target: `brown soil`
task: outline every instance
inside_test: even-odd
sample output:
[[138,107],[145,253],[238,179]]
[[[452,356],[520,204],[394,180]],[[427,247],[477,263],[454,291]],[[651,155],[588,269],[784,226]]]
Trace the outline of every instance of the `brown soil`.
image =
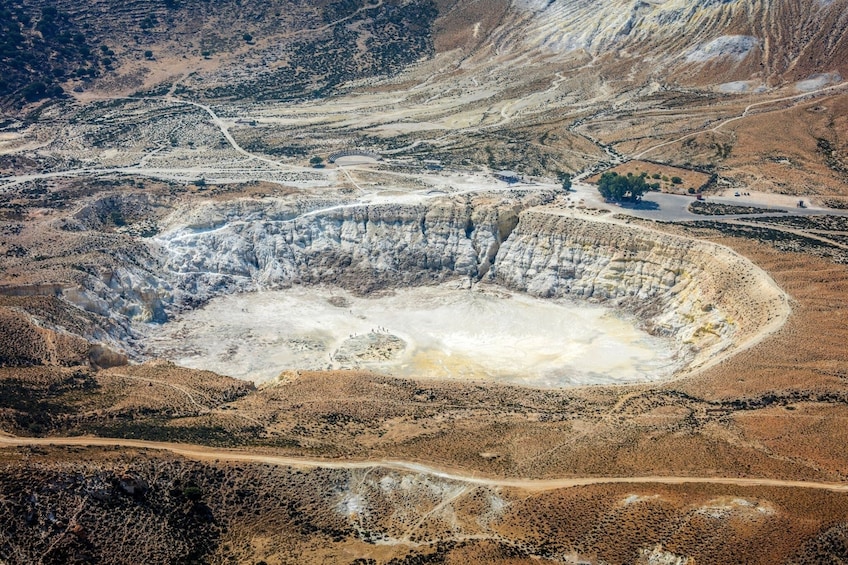
[[24,448],[0,451],[0,480],[5,498],[0,513],[3,557],[14,563],[97,561],[115,563],[198,561],[206,562],[331,563],[428,563],[530,563],[542,558],[558,560],[578,558],[591,563],[645,563],[677,557],[711,563],[772,563],[791,557],[794,562],[820,563],[840,556],[838,544],[846,539],[842,521],[848,508],[848,496],[815,490],[719,485],[598,485],[539,491],[464,485],[449,479],[427,478],[388,469],[301,469],[245,463],[195,462],[137,449],[89,449],[67,448]]
[[[714,167],[717,174],[733,186],[748,190],[801,196],[816,195],[823,199],[841,199],[847,195],[846,141],[840,132],[845,131],[848,112],[848,95],[838,94],[812,100],[770,104],[757,107],[747,116],[729,123],[716,131],[704,126],[704,119],[713,128],[729,117],[742,116],[743,106],[707,107],[699,110],[687,109],[683,122],[677,122],[669,115],[667,124],[642,120],[637,125],[669,131],[666,138],[670,140],[688,134],[692,135],[646,154],[646,158],[677,163],[686,163]],[[610,122],[610,135],[617,135],[616,146],[619,151],[636,153],[659,141],[656,137],[644,139],[635,122],[632,129],[622,128],[615,130]],[[692,114],[701,117],[701,121],[691,124],[691,129],[679,129]]]
[[[662,192],[681,194],[688,194],[690,188],[699,191],[707,185],[711,175],[689,169],[681,168],[659,163],[655,163],[638,160],[632,160],[612,168],[608,170],[623,175],[631,174],[638,176],[644,172],[648,174],[647,183],[658,183]],[[597,182],[601,175],[595,175],[588,178],[587,182]],[[671,181],[675,177],[679,177],[682,182],[676,184]],[[656,179],[655,175],[660,175]]]
[[[105,279],[128,258],[148,253],[138,238],[149,237],[174,200],[293,195],[297,189],[270,183],[201,186],[155,181],[48,179],[4,187],[0,204],[0,433],[24,437],[92,436],[214,446],[213,453],[250,452],[251,460],[177,455],[132,444],[3,447],[0,451],[0,563],[531,563],[542,559],[596,563],[833,563],[848,562],[848,494],[789,482],[847,483],[848,356],[845,322],[848,305],[848,263],[844,249],[826,249],[813,239],[770,240],[768,230],[729,230],[726,224],[651,227],[727,244],[766,270],[793,299],[790,320],[767,340],[689,378],[651,385],[540,391],[494,384],[404,380],[361,372],[288,372],[273,386],[264,387],[159,361],[136,366],[80,337],[114,330],[107,317],[75,308],[59,296],[89,277]],[[761,21],[733,23],[733,32],[759,35],[762,24],[781,37],[761,59],[750,57],[733,71],[715,64],[681,71],[648,96],[617,97],[658,79],[624,52],[602,56],[573,72],[556,60],[521,60],[503,75],[505,86],[480,100],[443,108],[458,80],[478,80],[462,68],[513,56],[487,44],[508,3],[436,1],[441,14],[431,37],[437,53],[456,50],[456,61],[429,62],[436,90],[410,91],[432,79],[408,74],[363,92],[398,90],[413,107],[433,105],[425,114],[399,113],[398,120],[443,120],[451,136],[410,155],[542,175],[582,168],[606,157],[584,133],[628,155],[664,162],[630,161],[615,171],[658,173],[664,191],[700,189],[715,170],[719,190],[762,191],[848,203],[848,94],[830,95],[745,108],[765,97],[690,90],[686,85],[738,73],[743,79],[760,72],[770,87],[844,64],[845,37],[787,25],[807,17],[810,7],[783,1]],[[287,48],[306,40],[333,47],[321,10],[344,2],[256,3],[181,2],[179,26],[170,26],[167,4],[96,2],[91,31],[116,52],[116,72],[92,83],[71,79],[78,103],[150,89],[149,96],[197,99],[213,90],[216,70],[241,69],[282,45],[282,55],[269,63],[285,69]],[[300,159],[351,143],[377,143],[354,125],[313,132],[297,127],[232,128],[235,136],[268,151],[291,148]],[[82,151],[55,158],[50,151],[3,149],[0,174],[19,175],[77,167],[95,152],[81,141]],[[434,469],[512,481],[609,477],[693,477],[714,482],[601,484],[535,489],[502,480],[485,483],[449,478]],[[821,61],[803,57],[783,68],[808,31],[819,43],[834,40]],[[34,147],[76,131],[53,113],[58,128],[5,141]],[[837,238],[844,225],[799,222],[792,230]],[[132,199],[132,206],[76,208],[116,193]],[[404,147],[431,135],[386,135],[385,147]],[[320,62],[300,61],[320,70],[356,60],[325,53]],[[140,130],[132,128],[103,144],[133,144]],[[271,97],[290,96],[281,79],[263,85]],[[342,467],[299,465],[296,458],[322,459]],[[158,17],[156,26],[143,32],[138,24],[150,13]],[[256,89],[221,94],[252,100]],[[532,113],[533,94],[552,92]],[[64,0],[58,6],[72,13],[86,8]],[[61,106],[84,122],[84,108]],[[71,217],[91,228],[75,232]],[[290,463],[256,460],[291,456]],[[360,33],[345,22],[338,31]],[[232,84],[253,78],[248,70]]]

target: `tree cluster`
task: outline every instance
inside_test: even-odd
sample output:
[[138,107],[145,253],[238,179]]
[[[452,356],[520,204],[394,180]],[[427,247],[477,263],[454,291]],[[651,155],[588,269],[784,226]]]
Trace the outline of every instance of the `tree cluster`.
[[635,176],[631,173],[625,176],[612,172],[604,172],[598,182],[598,189],[602,196],[607,200],[617,202],[628,200],[635,202],[638,201],[645,192],[658,189],[658,183],[650,184],[646,182],[647,173]]

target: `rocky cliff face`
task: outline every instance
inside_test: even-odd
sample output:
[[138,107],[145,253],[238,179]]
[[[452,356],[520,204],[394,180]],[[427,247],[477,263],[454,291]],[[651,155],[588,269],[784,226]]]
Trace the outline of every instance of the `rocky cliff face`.
[[132,346],[135,336],[131,323],[164,322],[175,312],[197,307],[217,295],[287,287],[298,284],[329,284],[364,293],[384,288],[429,284],[460,276],[474,282],[489,272],[502,242],[508,238],[522,209],[550,199],[550,192],[529,197],[508,199],[495,206],[478,205],[470,200],[444,201],[415,205],[352,206],[329,203],[319,210],[304,208],[301,204],[276,199],[209,202],[177,210],[160,222],[166,228],[158,237],[145,239],[144,251],[96,273],[78,276],[78,285],[63,287],[58,293],[73,304],[110,322],[107,336],[91,333],[88,337]]
[[492,279],[511,288],[546,297],[571,297],[611,303],[637,315],[649,331],[672,337],[696,351],[694,365],[702,364],[718,353],[744,345],[767,326],[779,323],[788,312],[785,296],[766,274],[748,261],[724,247],[613,223],[525,211],[515,231],[503,247],[495,263]]
[[477,206],[470,201],[444,201],[410,206],[390,205],[367,207],[331,207],[325,211],[297,215],[291,210],[276,208],[272,205],[241,211],[240,216],[248,219],[228,223],[226,211],[215,206],[198,215],[189,226],[164,234],[158,240],[168,254],[166,268],[172,273],[178,287],[192,293],[214,292],[225,284],[236,290],[283,287],[293,284],[335,284],[364,293],[379,288],[423,284],[460,276],[475,280],[488,273],[500,247],[517,223],[519,209],[538,203],[550,194],[496,206]]
[[542,195],[495,205],[480,201],[442,199],[419,205],[337,206],[306,213],[276,201],[241,201],[211,204],[185,215],[178,211],[170,221],[182,223],[155,238],[162,267],[155,273],[128,270],[85,292],[66,295],[79,305],[95,304],[143,320],[161,320],[159,312],[197,306],[216,295],[303,284],[330,284],[361,292],[438,282],[450,278],[501,285],[542,297],[565,297],[602,302],[637,316],[648,331],[673,338],[695,353],[695,364],[745,345],[765,327],[779,323],[787,313],[786,298],[763,271],[724,247],[578,215],[564,216],[548,209],[530,208],[550,195]]

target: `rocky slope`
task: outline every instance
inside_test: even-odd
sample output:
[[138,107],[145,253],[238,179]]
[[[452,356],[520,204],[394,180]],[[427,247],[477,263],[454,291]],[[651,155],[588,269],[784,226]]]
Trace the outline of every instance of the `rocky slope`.
[[470,201],[439,201],[433,204],[332,207],[325,212],[298,214],[295,210],[271,204],[244,203],[209,206],[189,213],[188,222],[157,238],[168,258],[166,268],[174,273],[180,288],[194,292],[218,288],[224,283],[241,290],[297,284],[330,283],[365,292],[388,286],[396,287],[437,281],[459,276],[477,279],[488,270],[499,243],[508,237],[517,220],[518,209],[539,201],[531,198],[530,202],[506,201],[500,206],[476,206]]
[[[654,83],[702,86],[749,81],[770,86],[803,80],[814,74],[836,72],[848,75],[847,0],[716,0],[643,2],[639,0],[518,0],[481,3],[470,0],[363,1],[359,0],[321,2],[281,1],[247,4],[237,1],[169,0],[165,2],[93,0],[83,2],[28,0],[15,9],[23,15],[10,23],[10,33],[26,35],[41,28],[45,7],[56,8],[95,60],[90,72],[70,65],[60,78],[67,91],[97,89],[126,92],[151,87],[182,76],[183,84],[195,97],[288,100],[327,95],[349,88],[355,81],[391,76],[441,54],[449,55],[440,65],[455,66],[449,60],[458,55],[462,72],[497,61],[500,77],[510,83],[514,71],[559,60],[565,69],[585,68],[584,77],[600,78],[608,89],[641,89]],[[29,68],[31,84],[55,81],[52,75],[37,76],[38,66]],[[28,85],[15,82],[10,96],[22,98]],[[531,83],[537,79],[533,72],[521,74],[518,82]],[[8,53],[17,54],[23,44],[10,44]],[[61,45],[74,45],[70,35]]]
[[505,286],[541,296],[558,297],[566,296],[610,302],[638,315],[650,331],[671,336],[683,343],[692,345],[696,354],[694,365],[700,365],[722,351],[738,349],[764,329],[779,327],[788,313],[786,297],[767,275],[747,260],[721,246],[617,224],[530,211],[523,213],[516,229],[503,246],[495,262],[494,279]]
[[[245,3],[238,0],[206,1],[198,0],[134,1],[92,0],[83,2],[27,0],[14,12],[21,15],[11,20],[9,33],[24,34],[7,49],[15,55],[26,46],[23,37],[48,35],[40,32],[46,15],[59,12],[63,25],[71,30],[62,37],[61,46],[85,45],[84,53],[94,62],[76,72],[76,59],[64,66],[59,76],[67,91],[82,92],[92,88],[95,75],[102,78],[96,85],[105,90],[129,92],[199,68],[222,69],[211,81],[209,75],[193,88],[212,98],[299,99],[327,94],[346,81],[393,74],[433,52],[431,27],[438,11],[431,0],[365,2],[341,0],[316,3],[299,0],[275,0],[271,2]],[[30,82],[55,81],[51,68],[8,59],[0,52],[0,70],[28,68]],[[35,99],[24,81],[10,81],[8,89],[0,82],[0,96],[8,93],[11,99]],[[46,96],[43,83],[38,98]],[[4,25],[3,11],[0,15],[0,28]]]
[[502,41],[517,50],[527,51],[528,46],[558,54],[583,50],[597,57],[609,56],[627,61],[632,74],[673,70],[680,78],[696,84],[708,84],[713,80],[721,82],[755,74],[765,81],[800,80],[818,69],[843,69],[848,47],[848,14],[845,1],[797,0],[762,0],[755,2],[732,0],[667,0],[659,2],[626,1],[596,2],[584,0],[519,0],[514,3],[514,21],[500,30]]

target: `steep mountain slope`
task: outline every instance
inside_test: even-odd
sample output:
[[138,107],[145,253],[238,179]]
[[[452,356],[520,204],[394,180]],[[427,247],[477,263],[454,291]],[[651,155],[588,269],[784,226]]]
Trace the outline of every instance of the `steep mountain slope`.
[[499,30],[499,40],[516,50],[525,50],[529,47],[560,53],[583,50],[595,56],[645,57],[657,71],[667,68],[683,71],[699,64],[722,73],[737,73],[743,70],[762,72],[765,78],[790,80],[804,77],[811,71],[839,67],[845,64],[848,47],[848,12],[844,1],[824,2],[817,0],[761,0],[753,2],[733,0],[672,0],[649,2],[638,0],[595,2],[584,0],[519,0],[514,3],[513,22]]
[[[112,0],[60,1],[24,0],[10,14],[23,13],[26,24],[14,24],[38,37],[44,21],[43,8],[56,4],[68,27],[82,31],[90,45],[101,45],[109,64],[97,86],[107,90],[130,91],[195,71],[204,77],[190,87],[213,98],[284,99],[325,95],[351,80],[395,74],[423,59],[441,55],[457,56],[463,71],[495,59],[508,71],[521,69],[513,64],[560,62],[566,69],[586,66],[584,75],[608,77],[620,89],[657,81],[699,86],[749,80],[768,87],[804,79],[817,73],[848,73],[848,0],[697,0],[661,0],[649,2],[638,0],[525,0],[486,2],[475,0],[341,0],[312,3],[299,0],[260,2],[181,0],[116,2]],[[60,74],[67,89],[89,89],[93,73]],[[21,97],[26,84],[13,89]]]

